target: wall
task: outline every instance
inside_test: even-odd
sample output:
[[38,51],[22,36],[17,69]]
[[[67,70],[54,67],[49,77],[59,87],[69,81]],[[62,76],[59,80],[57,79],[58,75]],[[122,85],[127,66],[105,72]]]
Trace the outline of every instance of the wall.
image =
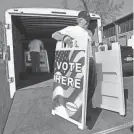
[[134,39],[134,35],[132,35],[132,37],[128,39],[128,46],[131,46],[134,50],[134,42],[133,44]]
[[[119,38],[124,37],[122,36],[126,36],[126,45],[128,45],[128,41],[131,37],[132,36],[134,31],[130,31],[125,33],[119,34]],[[109,43],[111,38],[111,40],[116,40],[116,37],[114,36],[112,36],[108,38],[103,38],[103,42],[109,44],[111,43]]]
[[122,36],[126,35],[128,40],[129,39],[130,39],[133,34],[134,31],[130,31],[125,33],[119,34],[119,37]]
[[23,46],[21,42],[22,37],[19,31],[14,24],[14,22],[12,26],[13,32],[13,39],[14,53],[14,58],[15,66],[15,70],[16,84],[20,83],[19,82],[19,73],[24,71],[24,59]]

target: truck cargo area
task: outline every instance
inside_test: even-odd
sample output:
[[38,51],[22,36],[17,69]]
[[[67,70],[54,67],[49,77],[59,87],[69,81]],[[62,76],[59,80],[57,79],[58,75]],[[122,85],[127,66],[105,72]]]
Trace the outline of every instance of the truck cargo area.
[[[48,80],[53,78],[54,66],[55,51],[56,45],[56,41],[53,39],[51,37],[54,32],[63,28],[70,25],[75,25],[77,24],[76,19],[75,17],[69,17],[71,18],[65,17],[56,17],[36,16],[20,16],[12,15],[12,31],[13,39],[14,59],[15,73],[16,81],[16,85],[17,89],[18,89],[35,84],[39,83],[40,82]],[[31,68],[30,67],[26,67],[25,62],[25,56],[24,54],[27,50],[28,52],[28,45],[31,40],[33,40],[34,39],[39,39],[42,41],[47,52],[50,71],[49,73],[45,72],[42,72],[34,74],[31,72]],[[93,32],[97,25],[97,21],[96,20],[92,20],[90,23],[94,25],[90,25],[92,31],[93,29]]]
[[[13,39],[14,59],[15,72],[16,82],[16,87],[17,89],[32,85],[44,81],[48,80],[53,78],[54,64],[55,49],[56,45],[56,41],[53,39],[51,37],[54,32],[61,29],[65,27],[65,26],[72,25],[76,24],[76,19],[70,19],[50,17],[34,16],[12,16],[12,27]],[[48,58],[49,68],[50,66],[50,71],[49,73],[45,72],[41,72],[39,73],[33,74],[31,70],[31,67],[26,67],[25,62],[25,56],[24,54],[27,50],[28,52],[28,45],[31,40],[33,40],[34,39],[39,39],[42,41],[47,52]]]

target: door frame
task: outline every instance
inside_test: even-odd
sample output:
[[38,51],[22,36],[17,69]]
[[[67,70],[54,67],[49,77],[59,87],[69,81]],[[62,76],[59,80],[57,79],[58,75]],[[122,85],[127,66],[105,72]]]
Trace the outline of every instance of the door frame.
[[5,28],[6,44],[6,48],[10,47],[8,48],[10,48],[9,50],[8,57],[10,54],[10,60],[9,58],[7,62],[7,66],[8,72],[7,72],[8,74],[8,78],[7,78],[9,83],[10,97],[13,98],[14,94],[16,91],[16,85],[15,74],[14,59],[13,43],[12,27],[11,15],[7,10],[5,13]]

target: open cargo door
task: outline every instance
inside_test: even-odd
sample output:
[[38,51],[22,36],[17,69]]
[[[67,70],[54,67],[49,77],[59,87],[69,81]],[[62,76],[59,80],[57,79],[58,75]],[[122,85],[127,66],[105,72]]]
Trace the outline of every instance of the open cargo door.
[[90,50],[89,49],[88,40],[84,40],[82,37],[80,38],[83,42],[83,45],[80,46],[83,48],[78,47],[76,43],[76,46],[72,48],[65,48],[59,47],[60,43],[58,42],[56,50],[55,67],[54,77],[53,94],[53,107],[52,114],[55,115],[55,114],[79,126],[78,127],[78,128],[83,130],[85,128],[86,124],[86,112],[88,85],[88,78],[89,62],[88,55]]
[[12,103],[12,99],[15,92],[15,85],[14,74],[14,70],[13,53],[13,48],[10,47],[12,43],[12,33],[10,25],[11,23],[11,17],[10,15],[6,13],[5,17],[6,19],[5,31],[6,35],[6,43],[5,48],[3,54],[3,59],[1,64],[0,62],[0,133],[3,133],[4,128],[7,120],[10,109]]
[[8,12],[6,12],[5,15],[5,26],[6,42],[6,49],[7,47],[6,52],[8,54],[7,67],[8,73],[7,71],[8,75],[8,79],[10,92],[10,96],[12,99],[16,90],[15,76],[14,63],[14,59],[13,46],[13,42],[12,31],[12,27],[11,14]]
[[95,55],[96,60],[97,78],[97,84],[93,98],[93,106],[96,107],[100,107],[100,108],[109,110],[117,112],[124,116],[125,114],[125,109],[124,94],[123,83],[122,66],[121,53],[120,49],[120,45],[117,43],[113,43],[112,46],[112,50],[108,50],[96,52]]

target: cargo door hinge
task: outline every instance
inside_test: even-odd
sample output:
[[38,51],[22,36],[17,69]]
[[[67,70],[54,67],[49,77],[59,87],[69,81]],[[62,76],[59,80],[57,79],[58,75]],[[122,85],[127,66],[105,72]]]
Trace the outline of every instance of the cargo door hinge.
[[10,29],[10,24],[5,24],[5,28],[8,29]]
[[8,78],[8,82],[11,83],[15,82],[14,81],[14,79],[15,78],[12,77]]

